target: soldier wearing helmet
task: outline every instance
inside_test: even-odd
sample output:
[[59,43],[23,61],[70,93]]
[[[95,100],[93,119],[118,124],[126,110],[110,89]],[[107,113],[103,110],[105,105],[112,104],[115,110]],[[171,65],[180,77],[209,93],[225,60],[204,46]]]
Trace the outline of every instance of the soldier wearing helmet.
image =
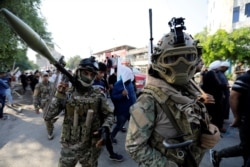
[[94,56],[89,58],[86,58],[80,61],[79,65],[75,72],[74,76],[75,82],[69,90],[64,83],[59,84],[55,96],[52,100],[45,118],[45,121],[50,121],[58,115],[63,108],[65,111],[61,136],[61,146],[62,144],[61,154],[58,167],[75,167],[78,161],[82,166],[97,167],[98,159],[101,150],[101,146],[109,136],[107,135],[112,125],[113,115],[111,108],[110,108],[106,99],[99,91],[95,91],[92,87],[93,82],[99,68]]
[[146,85],[136,102],[130,109],[131,115],[127,133],[125,146],[127,151],[134,160],[139,163],[139,166],[148,167],[154,166],[165,167],[179,167],[183,166],[188,167],[197,167],[202,159],[204,154],[207,149],[211,148],[218,142],[220,135],[218,128],[210,123],[206,109],[203,103],[214,103],[213,97],[206,94],[201,94],[191,80],[195,72],[200,60],[197,50],[197,44],[190,34],[185,33],[184,18],[173,18],[169,23],[171,31],[160,40],[151,57],[152,63],[148,72],[148,77]]

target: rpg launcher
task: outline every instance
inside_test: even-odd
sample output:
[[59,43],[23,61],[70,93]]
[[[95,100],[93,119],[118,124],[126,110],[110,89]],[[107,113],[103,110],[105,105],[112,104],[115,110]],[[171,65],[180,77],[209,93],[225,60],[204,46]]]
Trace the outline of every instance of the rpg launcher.
[[75,81],[76,82],[74,78],[60,63],[55,60],[43,39],[29,26],[23,21],[15,15],[8,10],[4,8],[3,7],[0,11],[0,13],[1,11],[11,26],[18,35],[26,42],[29,47],[43,56],[48,59],[50,63],[54,65],[55,67],[69,78],[69,81],[73,84],[71,85],[75,85]]

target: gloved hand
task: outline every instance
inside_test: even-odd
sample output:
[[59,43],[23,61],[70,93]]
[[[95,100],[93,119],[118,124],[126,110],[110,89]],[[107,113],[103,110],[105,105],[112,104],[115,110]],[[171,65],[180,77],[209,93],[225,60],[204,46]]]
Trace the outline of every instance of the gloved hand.
[[109,128],[105,126],[104,126],[100,128],[99,128],[98,132],[101,137],[101,139],[97,141],[96,146],[97,147],[98,147],[102,146],[109,137]]
[[206,149],[210,149],[212,148],[219,142],[220,138],[220,134],[219,130],[215,125],[211,124],[210,123],[208,129],[210,133],[205,133],[201,134],[201,147],[205,148]]
[[64,94],[68,89],[69,85],[68,83],[64,82],[60,82],[57,87],[57,91]]
[[99,131],[100,134],[102,139],[105,141],[107,140],[108,137],[109,139],[109,128],[105,126],[104,126],[100,128]]

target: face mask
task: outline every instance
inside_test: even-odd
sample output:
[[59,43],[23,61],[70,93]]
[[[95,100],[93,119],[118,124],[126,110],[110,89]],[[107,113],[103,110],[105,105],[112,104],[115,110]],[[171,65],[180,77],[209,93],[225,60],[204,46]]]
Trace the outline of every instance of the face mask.
[[163,52],[159,58],[156,65],[154,65],[159,67],[155,68],[159,73],[161,77],[162,78],[167,82],[171,84],[179,85],[183,85],[187,84],[190,79],[191,79],[195,72],[195,66],[197,62],[196,48],[192,47],[178,47],[180,48],[168,49],[169,50]]

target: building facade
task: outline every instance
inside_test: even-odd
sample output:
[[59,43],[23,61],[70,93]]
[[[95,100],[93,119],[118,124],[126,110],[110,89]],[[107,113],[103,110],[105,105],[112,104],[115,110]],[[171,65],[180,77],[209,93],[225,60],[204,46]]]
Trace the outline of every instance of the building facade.
[[148,61],[148,48],[146,47],[142,48],[138,48],[131,46],[127,45],[124,45],[120,46],[112,48],[102,51],[95,53],[92,54],[98,59],[96,60],[100,61],[105,62],[106,58],[109,57],[120,57],[123,64],[130,64],[135,67],[139,69],[140,69],[141,72],[146,74],[147,73]]
[[208,10],[207,29],[209,33],[210,34],[214,34],[219,29],[223,29],[227,31],[227,32],[231,32],[235,29],[239,29],[238,28],[250,26],[250,0],[208,0]]
[[[50,64],[49,60],[39,54],[36,54],[36,63],[39,67],[41,71],[51,70],[55,68],[54,65]],[[59,60],[61,58],[62,54],[58,52],[54,49],[50,48],[51,53],[53,57],[57,60]]]

